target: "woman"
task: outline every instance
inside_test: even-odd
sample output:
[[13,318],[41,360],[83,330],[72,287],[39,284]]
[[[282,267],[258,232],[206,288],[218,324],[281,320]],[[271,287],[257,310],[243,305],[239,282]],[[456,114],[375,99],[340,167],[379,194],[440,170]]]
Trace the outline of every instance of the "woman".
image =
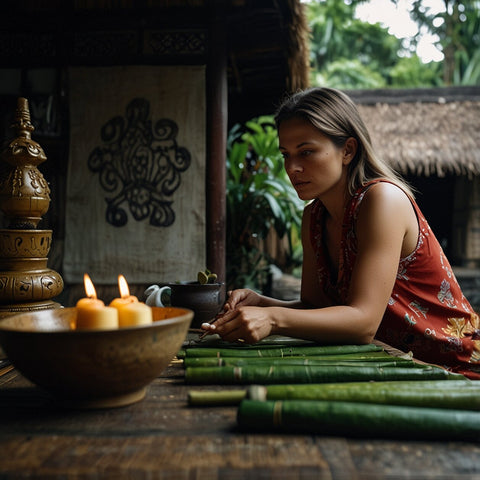
[[300,301],[286,302],[264,296],[247,289],[230,291],[224,311],[212,324],[202,326],[206,331],[219,334],[224,340],[253,343],[273,334],[313,340],[323,343],[348,344],[368,344],[375,338],[404,351],[412,351],[416,359],[440,365],[473,378],[480,378],[480,332],[479,319],[462,293],[447,259],[416,203],[408,185],[384,163],[375,156],[368,132],[352,100],[340,91],[327,88],[315,88],[294,95],[285,101],[275,116],[279,139],[279,147],[285,161],[285,169],[300,198],[310,202],[304,210],[302,226],[303,265]]

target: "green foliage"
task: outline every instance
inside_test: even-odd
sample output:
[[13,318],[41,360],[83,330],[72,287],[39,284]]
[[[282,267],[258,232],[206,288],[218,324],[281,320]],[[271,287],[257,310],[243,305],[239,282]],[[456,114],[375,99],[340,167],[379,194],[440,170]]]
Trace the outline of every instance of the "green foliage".
[[412,55],[414,56],[401,58],[394,67],[390,70],[391,84],[401,88],[422,87],[441,86],[441,68],[438,62],[423,63],[417,55]]
[[[412,5],[411,16],[422,28],[430,33],[438,36],[438,47],[443,51],[445,58],[441,63],[443,70],[443,82],[447,85],[480,85],[480,0],[444,0],[445,12],[434,13],[426,5],[425,0],[413,0]],[[418,40],[418,35],[413,40],[414,45]]]
[[380,88],[388,85],[388,73],[398,60],[398,55],[402,48],[402,42],[394,36],[388,34],[388,30],[380,25],[367,23],[355,18],[355,4],[363,3],[359,0],[347,3],[342,0],[318,0],[308,3],[307,17],[312,34],[311,43],[312,85],[327,85],[339,88]]
[[454,71],[453,83],[457,85],[480,85],[480,50],[476,50],[470,58],[467,53],[468,52],[462,51],[457,52],[456,56],[457,62],[457,66]]
[[249,287],[262,292],[267,284],[269,268],[274,259],[269,258],[263,248],[262,242],[273,228],[281,238],[287,236],[289,242],[292,267],[298,265],[299,259],[298,239],[303,205],[292,186],[283,167],[283,159],[278,149],[277,131],[271,116],[264,116],[248,121],[244,126],[238,125],[234,126],[229,133],[227,149],[227,283],[229,288]]
[[455,48],[455,59],[452,83],[458,85],[480,85],[480,1],[475,1],[471,2],[463,2],[464,9],[459,16],[460,23],[459,40]]
[[321,71],[312,71],[311,76],[311,83],[314,85],[328,85],[343,89],[351,89],[360,88],[364,89],[375,88],[381,88],[386,86],[386,81],[379,73],[364,65],[358,60],[341,59],[327,64]]
[[[412,0],[410,15],[419,27],[416,35],[411,38],[399,39],[389,34],[387,29],[378,24],[373,25],[355,18],[356,6],[368,0],[310,0],[307,4],[307,16],[311,32],[311,64],[312,70],[311,81],[312,85],[327,85],[339,88],[428,87],[446,85],[480,85],[480,0],[444,0],[445,12],[434,13],[425,0]],[[426,32],[438,37],[437,45],[444,55],[444,61],[425,64],[415,55],[420,35]],[[401,0],[389,0],[394,4],[399,4]]]

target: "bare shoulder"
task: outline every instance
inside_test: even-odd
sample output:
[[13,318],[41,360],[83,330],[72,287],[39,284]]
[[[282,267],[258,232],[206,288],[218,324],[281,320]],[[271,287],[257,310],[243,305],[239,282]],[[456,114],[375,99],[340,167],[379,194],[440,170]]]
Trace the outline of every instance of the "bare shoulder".
[[385,238],[389,241],[396,237],[402,243],[401,250],[402,257],[410,253],[416,246],[418,234],[418,222],[416,214],[410,198],[401,188],[393,184],[385,182],[379,182],[368,189],[360,206],[357,225],[357,232],[359,239],[363,239],[371,243],[375,237],[379,242],[381,238]]
[[416,215],[410,197],[399,186],[385,182],[379,182],[368,189],[359,207],[358,220],[359,228],[364,225],[370,228],[378,227],[399,228],[407,229],[415,226],[417,222]]
[[373,211],[382,211],[387,214],[390,212],[395,215],[404,214],[409,216],[414,213],[411,200],[407,193],[398,186],[387,182],[379,182],[368,189],[363,200],[360,212],[363,210]]

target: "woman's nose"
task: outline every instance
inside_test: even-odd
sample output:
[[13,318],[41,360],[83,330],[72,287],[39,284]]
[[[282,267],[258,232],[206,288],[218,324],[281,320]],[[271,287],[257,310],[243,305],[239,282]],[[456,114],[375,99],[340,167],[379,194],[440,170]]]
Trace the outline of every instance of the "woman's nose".
[[298,172],[302,170],[301,164],[293,159],[289,158],[286,162],[285,160],[285,169],[287,173],[288,174]]

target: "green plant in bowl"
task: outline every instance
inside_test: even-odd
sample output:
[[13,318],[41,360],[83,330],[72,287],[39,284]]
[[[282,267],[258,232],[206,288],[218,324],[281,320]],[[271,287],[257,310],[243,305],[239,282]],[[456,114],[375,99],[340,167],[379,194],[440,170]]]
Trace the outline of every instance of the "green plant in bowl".
[[198,271],[197,278],[198,282],[203,285],[204,284],[212,284],[217,282],[217,274],[214,273],[207,269],[204,270],[199,272]]

